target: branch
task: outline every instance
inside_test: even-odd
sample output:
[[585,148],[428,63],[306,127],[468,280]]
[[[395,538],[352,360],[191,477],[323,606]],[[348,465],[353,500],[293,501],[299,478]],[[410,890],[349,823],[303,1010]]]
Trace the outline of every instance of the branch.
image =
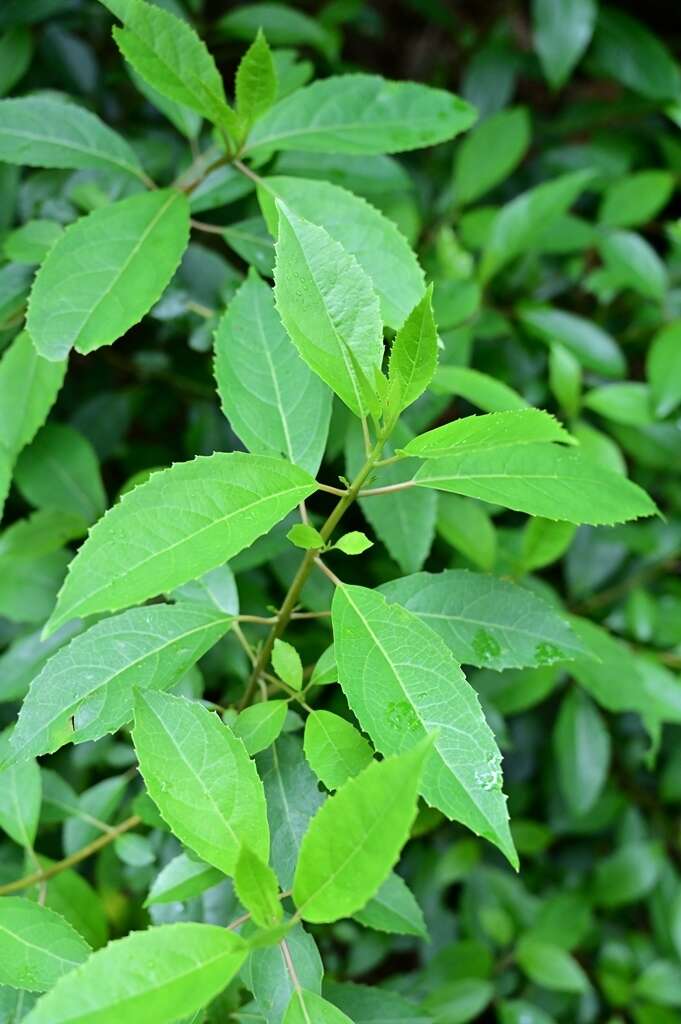
[[396,484],[363,490],[359,491],[358,498],[371,497],[401,491],[410,488],[415,485],[413,480],[407,480]]
[[119,836],[141,824],[142,820],[139,816],[135,815],[125,820],[102,835],[89,844],[62,860],[46,868],[25,876],[13,882],[0,886],[0,896],[8,895],[36,884],[40,884],[60,873],[72,867],[93,855],[111,843]]

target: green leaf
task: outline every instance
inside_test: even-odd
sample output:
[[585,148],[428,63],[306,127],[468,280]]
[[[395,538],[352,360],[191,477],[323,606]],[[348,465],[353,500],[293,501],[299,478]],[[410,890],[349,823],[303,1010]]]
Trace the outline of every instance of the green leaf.
[[457,151],[454,167],[455,198],[462,206],[478,199],[508,177],[523,159],[531,141],[531,125],[527,110],[523,106],[499,111],[486,118],[471,131],[461,142]]
[[310,820],[324,800],[316,779],[303,756],[302,745],[297,737],[285,734],[257,758],[258,770],[262,779],[266,795],[269,826],[271,837],[271,862],[283,889],[290,890],[300,845]]
[[579,994],[587,992],[590,986],[587,976],[576,960],[567,952],[558,946],[528,937],[522,939],[518,945],[516,955],[519,964],[530,979],[538,985],[546,989]]
[[434,1014],[437,1021],[445,1021],[449,1024],[465,1024],[479,1016],[494,997],[494,988],[490,981],[475,977],[471,978],[461,977],[438,988],[423,1001],[423,1008]]
[[148,906],[190,900],[224,880],[224,874],[208,864],[192,855],[182,853],[169,861],[154,880],[144,905]]
[[437,532],[447,543],[460,552],[476,566],[488,572],[495,566],[497,541],[495,528],[485,506],[473,500],[459,497],[452,494],[439,494],[438,504]]
[[370,901],[359,911],[353,915],[355,919],[365,926],[378,931],[404,935],[412,935],[423,939],[427,939],[427,930],[421,909],[411,891],[401,877],[393,872],[388,877]]
[[55,363],[40,357],[27,332],[22,332],[14,340],[0,358],[0,435],[3,445],[11,455],[15,455],[31,441],[44,422],[60,390],[66,371],[66,362]]
[[277,75],[271,52],[263,32],[259,29],[255,39],[240,61],[237,71],[235,83],[236,111],[246,134],[254,122],[272,106],[277,97]]
[[[27,849],[32,849],[36,837],[42,797],[42,790],[40,770],[36,761],[28,760],[23,763],[0,769],[0,829],[6,833],[19,845]],[[7,759],[9,751],[9,735],[7,729],[0,737],[0,765]]]
[[10,489],[12,474],[12,466],[9,455],[1,446],[0,449],[0,519],[2,518],[5,502]]
[[522,562],[524,570],[528,572],[548,565],[555,561],[563,555],[573,539],[575,530],[572,524],[538,518],[531,518],[527,523],[523,531],[522,550]]
[[122,19],[125,28],[114,28],[113,36],[122,54],[140,76],[162,95],[193,110],[230,132],[234,129],[234,114],[226,100],[222,78],[211,55],[203,42],[187,23],[168,11],[142,0],[128,0]]
[[[252,951],[241,973],[243,983],[255,996],[254,1009],[267,1024],[280,1024],[295,989],[293,981],[284,958],[281,945],[271,945]],[[318,949],[312,936],[305,932],[301,924],[296,924],[287,931],[285,941],[290,961],[293,965],[298,984],[306,990],[320,992],[323,967]]]
[[615,231],[602,238],[599,248],[610,276],[618,286],[631,288],[646,297],[661,301],[668,286],[668,277],[665,265],[651,245],[639,234],[629,231]]
[[437,574],[419,573],[384,584],[379,590],[390,603],[398,604],[417,616],[443,639],[458,662],[501,671],[508,668],[535,667],[584,656],[585,648],[556,609],[525,588],[506,580],[465,570],[446,570]]
[[240,901],[250,914],[255,924],[263,928],[271,928],[283,919],[283,910],[279,897],[279,886],[275,875],[271,868],[258,857],[249,847],[244,845],[241,850],[235,867],[234,880],[235,890]]
[[298,90],[278,103],[259,121],[249,139],[245,152],[251,153],[287,150],[357,154],[393,153],[432,145],[449,140],[468,128],[476,118],[473,108],[451,93],[410,82],[393,82],[374,75],[354,74],[330,77]]
[[34,47],[33,38],[29,30],[23,26],[17,26],[4,33],[0,41],[0,96],[6,95],[23,76],[29,67],[33,55]]
[[605,377],[616,378],[624,376],[626,369],[626,362],[619,346],[615,340],[599,326],[591,321],[565,311],[548,306],[522,306],[518,312],[521,323],[531,334],[547,344],[558,342],[577,358],[581,365]]
[[[510,835],[505,799],[501,791],[502,777],[499,752],[473,689],[469,686],[449,650],[437,634],[412,613],[363,587],[337,587],[332,608],[335,649],[341,686],[356,717],[379,751],[387,755],[398,752],[434,730],[440,730],[425,765],[420,790],[427,802],[497,845],[514,865],[517,860]],[[419,651],[419,659],[413,659],[413,651]]]
[[62,549],[34,557],[28,551],[25,557],[10,557],[0,560],[0,614],[13,622],[37,623],[45,620],[53,606],[59,588],[63,582],[70,554]]
[[598,710],[589,698],[578,689],[572,689],[563,699],[554,732],[554,747],[557,759],[560,790],[567,805],[575,815],[586,814],[596,802],[606,782],[610,761],[610,734]]
[[98,518],[106,507],[106,498],[96,453],[85,437],[69,426],[51,423],[42,428],[29,447],[22,451],[15,468],[15,483],[26,500],[40,509],[57,509],[87,524]]
[[655,885],[664,867],[664,858],[658,843],[647,841],[634,841],[622,846],[609,856],[601,857],[596,865],[590,892],[591,897],[596,906],[606,908],[615,908],[637,902],[649,893]]
[[288,703],[284,700],[268,700],[268,701],[250,706],[241,711],[232,726],[233,731],[243,742],[248,754],[252,756],[270,747],[281,733],[287,713]]
[[11,232],[4,240],[3,251],[6,258],[17,262],[31,264],[38,264],[43,261],[53,244],[58,240],[62,233],[62,227],[53,221],[39,219],[30,221]]
[[70,225],[51,250],[35,278],[29,301],[27,328],[40,354],[53,361],[62,360],[73,347],[84,354],[114,342],[139,321],[160,297],[178,266],[189,238],[189,206],[185,195],[173,188],[143,193],[100,208]]
[[196,703],[164,693],[148,691],[137,695],[133,736],[141,772],[148,791],[165,820],[177,836],[203,859],[228,874],[233,874],[242,844],[248,844],[256,854],[267,860],[269,849],[269,835],[263,786],[243,744],[217,716]]
[[378,403],[373,384],[380,371],[383,353],[382,328],[378,300],[370,280],[354,257],[347,253],[324,229],[298,217],[279,203],[279,233],[276,247],[275,286],[276,304],[283,324],[302,357],[311,369],[320,376],[356,415],[376,410]]
[[545,77],[554,89],[564,85],[589,44],[593,33],[598,9],[594,0],[533,0],[533,24],[535,45]]
[[53,752],[67,742],[79,743],[113,733],[132,718],[134,689],[161,690],[171,688],[229,629],[233,620],[213,610],[190,604],[165,605],[160,604],[130,610],[98,623],[78,636],[52,656],[31,685],[11,741],[16,760]]
[[283,1020],[282,1024],[335,1024],[354,1024],[351,1020],[341,1011],[331,1003],[314,993],[298,987],[294,992]]
[[577,452],[552,445],[528,445],[519,447],[460,454],[427,462],[413,478],[416,484],[470,496],[532,515],[576,523],[609,524],[655,514],[657,508],[646,493],[634,483],[590,461]]
[[643,226],[653,219],[668,202],[674,190],[674,177],[670,172],[663,170],[643,170],[615,181],[605,190],[599,209],[599,221],[608,227],[625,228]]
[[469,402],[489,413],[507,411],[527,408],[528,402],[507,385],[484,373],[467,367],[441,366],[436,373],[431,390],[437,394],[449,394],[463,397]]
[[271,660],[277,675],[294,690],[300,690],[303,682],[303,668],[300,656],[294,647],[287,642],[280,639],[275,639]]
[[0,160],[30,166],[75,169],[106,169],[120,172],[144,179],[144,173],[134,152],[126,141],[93,114],[74,103],[51,97],[22,97],[0,100]]
[[232,10],[218,21],[218,31],[234,38],[249,41],[254,38],[259,30],[264,31],[272,45],[285,47],[302,45],[314,48],[329,59],[333,59],[337,49],[336,39],[332,31],[319,21],[285,4],[278,3],[257,3],[240,6]]
[[432,284],[397,332],[390,354],[388,378],[389,385],[387,402],[395,416],[419,398],[431,382],[436,370],[438,357],[438,336],[432,308]]
[[282,455],[313,474],[318,470],[325,447],[331,410],[332,394],[303,361],[283,328],[275,307],[272,289],[252,270],[232,300],[218,327],[215,338],[215,371],[222,407],[234,430],[252,452]]
[[647,385],[637,381],[626,381],[628,382],[615,383],[592,389],[584,397],[583,406],[614,422],[636,426],[645,427],[652,422],[650,394]]
[[223,989],[239,969],[245,958],[247,947],[240,937],[223,928],[207,924],[179,923],[133,933],[108,945],[91,956],[83,965],[66,975],[41,999],[25,1019],[26,1024],[84,1024],[96,1019],[99,1024],[120,1024],[123,1017],[128,1024],[168,1024],[202,1007]]
[[[195,111],[161,94],[132,68],[128,66],[128,71],[136,89],[174,125],[177,130],[189,140],[196,139],[200,132],[202,124],[202,117]],[[190,198],[194,200],[194,192]]]
[[[646,369],[651,391],[651,396],[656,414],[661,417],[667,416],[676,409],[681,400],[681,319],[667,325],[656,334],[648,351],[646,362]],[[0,364],[0,375],[2,371],[2,364]]]
[[297,523],[287,532],[287,539],[297,547],[306,550],[320,549],[325,546],[325,541],[319,532],[313,527],[308,524]]
[[382,318],[388,326],[398,329],[421,298],[424,290],[424,275],[411,248],[394,223],[362,198],[332,183],[295,177],[274,177],[263,178],[258,185],[258,198],[270,232],[276,238],[278,227],[276,200],[285,205],[288,211],[324,229],[350,256],[354,256],[370,280],[379,299]]
[[100,836],[102,832],[98,822],[109,823],[119,809],[125,794],[127,783],[125,775],[106,778],[87,789],[78,796],[75,812],[66,821],[63,831],[63,842],[64,850],[67,855],[73,854]]
[[[409,488],[391,495],[388,502],[379,497],[361,498],[359,502],[363,515],[403,572],[413,572],[421,568],[429,553],[434,536],[437,511],[437,497],[433,494],[424,501],[424,493],[415,488]],[[365,457],[359,424],[354,423],[346,434],[346,473],[351,480],[363,465]],[[404,460],[381,469],[380,484],[389,486],[408,480],[413,474],[413,465]],[[402,422],[398,424],[384,450],[386,456],[392,455],[397,447],[403,447],[412,436]],[[418,531],[413,527],[418,522]]]
[[596,67],[634,91],[655,101],[678,100],[681,93],[681,77],[677,63],[663,43],[639,21],[612,7],[602,6],[600,10],[591,53],[591,58]]
[[69,923],[53,911],[23,898],[4,897],[0,902],[0,983],[31,991],[43,992],[51,988],[59,978],[87,959],[91,948]]
[[424,1014],[412,1003],[397,993],[386,988],[350,983],[341,984],[325,979],[324,994],[350,1017],[355,1024],[411,1024],[432,1024],[432,1018]]
[[314,482],[305,471],[275,458],[237,453],[217,453],[163,470],[125,495],[92,530],[73,562],[47,630],[51,632],[70,619],[103,611],[114,611],[173,589],[230,559],[267,531],[316,489]]
[[565,213],[593,178],[592,170],[579,170],[540,184],[514,198],[501,209],[495,218],[483,255],[479,274],[483,282],[487,281],[501,270],[508,262],[529,249],[554,221]]
[[403,449],[406,454],[424,459],[437,458],[466,451],[470,452],[551,441],[570,443],[575,442],[555,418],[542,410],[527,407],[527,409],[465,417],[436,428],[411,440]]
[[293,898],[302,919],[318,923],[333,921],[356,912],[374,895],[393,867],[406,840],[416,814],[417,792],[424,761],[430,749],[430,740],[426,739],[401,755],[374,762],[348,781],[322,805],[311,822],[301,844],[293,885]]
[[307,760],[315,774],[328,790],[334,790],[364,769],[373,759],[372,747],[351,723],[330,711],[316,710],[307,716],[304,737],[304,750]]
[[333,545],[333,550],[338,550],[347,555],[359,555],[373,546],[373,542],[361,531],[352,531],[341,536]]

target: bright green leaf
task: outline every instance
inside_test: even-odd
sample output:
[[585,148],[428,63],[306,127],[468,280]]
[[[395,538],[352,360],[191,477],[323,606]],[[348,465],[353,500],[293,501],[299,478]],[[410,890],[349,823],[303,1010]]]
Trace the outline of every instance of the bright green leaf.
[[552,441],[569,443],[573,440],[556,419],[542,410],[530,408],[519,410],[465,417],[436,428],[411,440],[403,449],[406,454],[422,458],[436,458],[465,451],[479,451],[492,448],[496,449],[510,446]]
[[590,461],[577,452],[553,445],[528,445],[519,447],[460,454],[427,462],[413,478],[416,484],[470,496],[532,515],[576,523],[609,524],[655,514],[656,508],[653,502],[640,487]]
[[66,975],[40,1000],[25,1019],[26,1024],[85,1024],[96,1020],[100,1024],[121,1024],[122,1015],[128,1024],[168,1024],[199,1009],[221,991],[236,973],[245,959],[247,947],[240,937],[223,928],[207,924],[179,923],[132,933],[110,944],[90,957],[83,965]]
[[475,115],[472,107],[451,93],[410,82],[393,82],[374,75],[354,74],[326,78],[295,92],[278,103],[259,121],[248,142],[247,153],[266,152],[279,149],[300,151],[363,154],[393,153],[431,145],[451,139],[474,123]]
[[134,688],[149,690],[167,689],[184,676],[191,666],[229,630],[232,620],[218,612],[188,604],[158,605],[132,609],[94,625],[56,653],[32,682],[11,741],[12,749],[17,760],[53,752],[66,742],[84,742],[114,732],[132,718]]
[[278,676],[294,690],[298,690],[302,687],[303,675],[303,668],[300,656],[294,647],[289,643],[276,638],[272,653],[272,664]]
[[[501,758],[492,733],[483,716],[474,690],[469,686],[446,645],[433,630],[412,613],[365,588],[345,586],[336,590],[332,611],[336,656],[341,686],[356,717],[382,754],[400,752],[426,734],[439,729],[434,746],[425,764],[420,791],[429,803],[498,846],[513,864],[517,861],[510,836],[505,799],[501,791]],[[414,660],[413,651],[419,651],[419,658]]]
[[380,372],[383,350],[382,330],[378,299],[368,278],[354,257],[349,254],[323,229],[297,216],[279,203],[279,231],[275,272],[275,295],[277,307],[284,326],[303,359],[339,396],[356,416],[377,409],[374,379]]
[[518,107],[500,111],[488,117],[467,134],[460,144],[456,156],[454,170],[454,182],[456,201],[463,205],[478,199],[508,177],[522,160],[530,143],[531,133],[530,120],[526,108]]
[[27,328],[40,354],[54,362],[63,359],[73,346],[83,354],[112,343],[137,323],[160,297],[175,271],[188,242],[189,224],[189,205],[184,193],[171,189],[143,193],[100,208],[70,225],[51,250],[36,276],[29,301]]
[[282,920],[283,910],[279,897],[279,886],[275,875],[271,868],[258,857],[249,847],[244,845],[240,852],[235,866],[234,879],[235,890],[240,901],[250,914],[253,920],[259,927],[266,928],[272,927]]
[[315,489],[315,483],[303,470],[275,458],[238,453],[217,453],[155,473],[149,480],[124,496],[93,529],[72,564],[49,626],[50,631],[72,618],[102,611],[114,611],[171,590],[224,563],[272,527]]
[[233,874],[241,846],[247,844],[266,861],[270,849],[263,788],[255,768],[242,743],[218,717],[196,703],[164,693],[147,691],[138,695],[133,736],[142,775],[149,793],[166,821],[180,839],[206,861],[228,874]]
[[351,723],[332,712],[320,709],[308,715],[305,726],[304,743],[305,756],[315,774],[329,790],[334,790],[364,769],[373,760],[373,752],[370,745]]
[[4,897],[0,902],[0,983],[25,990],[42,992],[51,988],[59,978],[86,960],[90,952],[89,946],[70,924],[52,910],[24,898]]
[[293,898],[303,919],[314,922],[333,921],[356,912],[374,895],[391,870],[407,838],[416,813],[417,792],[424,760],[430,749],[430,741],[426,740],[401,755],[370,764],[358,775],[348,781],[324,803],[312,820],[301,845],[293,886]]
[[282,455],[311,473],[317,473],[325,447],[331,410],[331,393],[300,357],[284,329],[275,308],[272,290],[252,269],[247,279],[233,298],[218,327],[215,338],[215,373],[223,409],[236,433],[253,452]]

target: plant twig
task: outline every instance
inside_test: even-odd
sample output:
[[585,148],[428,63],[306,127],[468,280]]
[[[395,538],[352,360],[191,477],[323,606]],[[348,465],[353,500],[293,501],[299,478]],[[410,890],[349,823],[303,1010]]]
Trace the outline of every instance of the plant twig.
[[415,485],[413,480],[410,480],[390,485],[362,490],[359,492],[358,497],[371,497],[401,491],[410,488]]
[[[259,676],[264,672],[269,662],[275,640],[279,638],[285,630],[296,608],[301,591],[315,563],[316,555],[315,550],[307,550],[280,608],[277,619],[260,651],[250,679],[239,706],[241,710],[251,702],[255,693]],[[387,429],[380,433],[369,456],[348,489],[342,495],[319,532],[324,542],[328,540],[341,519],[360,493],[362,487],[374,468],[376,462],[380,457],[389,432]]]
[[5,896],[37,884],[42,884],[58,874],[74,866],[98,852],[112,842],[119,836],[141,824],[142,820],[139,816],[133,815],[69,856],[52,865],[4,885],[0,886],[0,896]]

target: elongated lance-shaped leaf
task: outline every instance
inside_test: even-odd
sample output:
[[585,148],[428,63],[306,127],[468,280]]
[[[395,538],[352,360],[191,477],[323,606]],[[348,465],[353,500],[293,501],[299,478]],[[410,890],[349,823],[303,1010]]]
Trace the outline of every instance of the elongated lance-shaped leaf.
[[380,588],[387,600],[399,604],[415,614],[442,637],[458,662],[501,671],[508,668],[533,667],[586,656],[585,647],[572,631],[568,623],[555,608],[524,587],[489,575],[460,570],[447,570],[437,574],[419,573],[389,582]]
[[243,846],[236,863],[234,881],[236,893],[244,907],[249,911],[254,922],[261,928],[271,927],[280,922],[283,916],[283,909],[279,897],[279,888],[276,876],[271,868],[265,863],[247,846]]
[[148,906],[159,904],[189,900],[194,898],[206,890],[225,880],[224,874],[192,854],[181,853],[166,864],[154,880],[144,905]]
[[31,991],[48,991],[59,978],[86,960],[90,952],[90,947],[76,930],[59,914],[26,898],[3,897],[0,901],[0,984]]
[[604,468],[577,452],[554,445],[528,445],[461,453],[430,460],[418,470],[414,478],[416,485],[462,494],[532,515],[579,524],[606,525],[655,514],[656,506],[649,496],[637,485],[618,474]]
[[178,923],[136,932],[113,942],[95,953],[83,964],[65,976],[41,998],[25,1019],[26,1024],[120,1024],[169,1024],[200,1009],[224,988],[239,969],[247,954],[246,942],[233,932],[213,925],[193,923]]
[[515,197],[500,210],[493,223],[483,255],[480,271],[483,281],[488,280],[510,261],[524,251],[531,248],[541,234],[549,229],[552,222],[564,214],[593,178],[593,171],[586,169],[563,175],[551,181],[544,182]]
[[475,109],[452,93],[409,82],[393,82],[376,75],[355,74],[330,77],[298,90],[275,105],[258,123],[249,138],[245,152],[266,153],[273,150],[288,150],[358,154],[374,154],[399,152],[443,142],[454,137],[472,124],[475,119]]
[[0,161],[31,166],[76,169],[94,168],[111,169],[140,178],[144,176],[137,157],[129,144],[95,115],[73,103],[53,97],[22,97],[0,100]]
[[502,792],[501,756],[474,692],[442,639],[415,615],[396,604],[389,604],[381,594],[356,586],[342,586],[335,591],[332,612],[335,651],[340,682],[352,710],[378,749],[386,755],[403,751],[425,735],[437,730],[434,746],[425,763],[419,791],[429,803],[498,846],[514,866],[518,862],[510,834],[505,797]]
[[235,115],[226,101],[223,82],[214,60],[204,43],[188,24],[170,12],[143,0],[127,0],[124,10],[117,12],[124,23],[124,28],[114,28],[113,33],[119,49],[138,74],[161,94],[198,112],[214,123],[233,133],[235,126]]
[[141,771],[148,791],[165,820],[180,839],[206,861],[228,874],[233,873],[242,845],[246,844],[266,863],[269,853],[269,833],[263,785],[242,743],[218,717],[197,703],[164,693],[147,691],[138,693],[133,737]]
[[85,354],[113,342],[138,322],[159,298],[178,266],[189,238],[189,205],[186,196],[177,190],[169,189],[143,193],[98,209],[69,226],[51,250],[36,276],[29,300],[27,327],[39,353],[54,362],[63,359],[73,347]]
[[277,313],[271,288],[252,269],[247,279],[233,298],[218,327],[215,338],[215,374],[222,406],[234,430],[251,451],[283,456],[312,473],[316,473],[321,462],[328,432],[332,398],[331,391],[305,363],[284,329]]
[[431,741],[427,738],[400,755],[373,763],[347,782],[323,804],[312,820],[301,845],[293,885],[293,898],[303,919],[314,922],[331,922],[361,909],[384,882],[398,858],[416,814],[418,789],[424,762],[430,751]]
[[237,114],[241,123],[241,130],[246,133],[253,123],[271,107],[277,98],[277,73],[273,57],[262,29],[259,29],[255,39],[240,61],[235,78],[235,93]]
[[350,255],[354,256],[371,281],[380,303],[382,318],[389,327],[399,328],[424,292],[424,274],[410,246],[395,224],[366,200],[339,186],[328,182],[294,177],[273,176],[262,179],[258,187],[258,198],[271,234],[277,236],[278,218],[275,202],[278,198],[294,214],[324,228]]
[[315,482],[304,470],[276,458],[238,453],[217,453],[155,473],[149,480],[128,493],[94,527],[72,563],[47,630],[48,634],[73,617],[120,609],[169,591],[224,563],[272,527],[317,488]]
[[331,712],[321,709],[309,714],[306,721],[304,737],[304,752],[310,766],[322,783],[330,790],[336,789],[350,778],[356,775],[373,760],[373,752],[369,743],[350,722]]
[[11,747],[16,760],[53,752],[67,742],[80,743],[114,732],[132,718],[134,689],[165,690],[183,677],[192,665],[229,630],[233,619],[214,610],[186,603],[175,605],[157,605],[131,609],[94,625],[56,653],[32,682],[11,739]]
[[485,449],[544,442],[554,442],[575,443],[558,421],[548,413],[538,409],[529,408],[520,410],[465,417],[435,428],[412,439],[403,449],[406,454],[422,458],[436,458],[465,451],[477,451]]
[[278,201],[279,229],[276,249],[275,286],[276,304],[284,326],[305,362],[330,386],[356,415],[377,411],[379,405],[374,382],[380,371],[383,352],[382,329],[378,299],[367,276],[354,258],[323,229],[296,215]]
[[[6,833],[19,845],[28,851],[33,848],[37,831],[42,799],[42,783],[40,770],[36,761],[32,759],[19,764],[11,765],[0,770],[0,830]],[[0,736],[0,763],[4,766],[9,754],[10,729],[6,729]]]
[[414,307],[396,334],[390,353],[388,401],[392,414],[396,415],[418,398],[430,384],[436,370],[438,355],[438,340],[432,305],[432,284],[426,293]]
[[53,362],[40,356],[27,332],[21,332],[4,352],[0,364],[0,442],[13,457],[31,441],[44,422],[60,390],[66,371],[66,362]]

